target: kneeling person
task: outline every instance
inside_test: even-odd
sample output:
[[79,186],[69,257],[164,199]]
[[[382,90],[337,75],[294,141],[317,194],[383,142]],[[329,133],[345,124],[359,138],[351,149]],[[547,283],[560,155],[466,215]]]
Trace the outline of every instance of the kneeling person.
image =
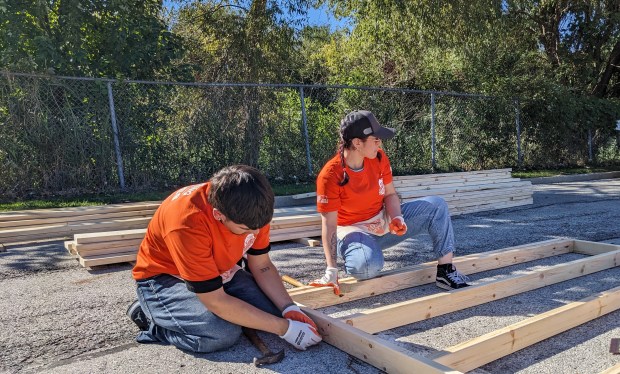
[[[221,169],[208,182],[182,188],[164,200],[153,216],[140,247],[133,275],[137,285],[138,300],[129,307],[127,313],[141,330],[136,340],[141,343],[158,343],[171,344],[186,351],[206,353],[228,348],[236,342],[243,326],[276,334],[301,351],[321,341],[314,322],[296,306],[286,291],[276,268],[269,258],[269,226],[274,210],[274,194],[266,178],[256,169],[242,164]],[[239,266],[243,257],[247,258],[247,272]]]

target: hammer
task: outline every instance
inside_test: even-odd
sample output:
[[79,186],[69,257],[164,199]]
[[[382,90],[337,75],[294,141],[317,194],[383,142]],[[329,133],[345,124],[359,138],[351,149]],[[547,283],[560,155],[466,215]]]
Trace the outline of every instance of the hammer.
[[256,330],[248,327],[243,327],[242,330],[244,334],[250,341],[254,346],[258,348],[263,355],[263,357],[258,358],[254,356],[253,362],[256,367],[267,364],[271,364],[279,362],[284,358],[284,350],[274,353],[269,349],[258,335]]

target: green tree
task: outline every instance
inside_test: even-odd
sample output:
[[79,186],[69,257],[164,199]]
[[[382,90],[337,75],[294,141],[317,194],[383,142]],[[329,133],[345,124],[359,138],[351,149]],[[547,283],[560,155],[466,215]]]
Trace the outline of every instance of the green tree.
[[161,16],[162,4],[161,0],[36,0],[29,1],[12,0],[1,0],[0,5],[0,67],[12,71],[41,72],[62,75],[143,79],[153,79],[162,76],[168,68],[172,59],[178,56],[182,49],[178,39],[168,29]]
[[[173,31],[184,38],[189,53],[180,62],[194,66],[196,80],[211,82],[233,82],[270,83],[293,82],[298,80],[296,51],[298,44],[294,29],[283,16],[283,10],[277,2],[264,0],[219,2],[220,1],[179,1],[180,7]],[[269,111],[265,103],[277,101],[274,95],[267,90],[261,90],[255,87],[245,87],[235,100],[239,100],[238,110],[246,114],[246,120],[240,130],[244,135],[244,151],[243,162],[252,165],[258,165],[260,153],[260,141],[263,135],[264,120],[260,115]],[[303,0],[288,5],[302,6]]]

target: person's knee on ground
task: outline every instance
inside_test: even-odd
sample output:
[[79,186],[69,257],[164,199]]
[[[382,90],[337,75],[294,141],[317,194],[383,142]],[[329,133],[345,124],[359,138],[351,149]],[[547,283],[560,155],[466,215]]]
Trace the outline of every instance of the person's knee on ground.
[[233,346],[239,339],[242,333],[242,330],[240,326],[229,323],[218,325],[217,331],[212,331],[212,336],[189,336],[179,337],[179,340],[173,339],[169,339],[170,343],[180,349],[183,350],[195,353],[209,353],[227,349]]
[[346,273],[357,279],[369,279],[377,276],[383,267],[384,263],[384,259],[381,249],[370,235],[359,232],[355,232],[345,236],[340,245],[340,250],[341,256],[344,260]]

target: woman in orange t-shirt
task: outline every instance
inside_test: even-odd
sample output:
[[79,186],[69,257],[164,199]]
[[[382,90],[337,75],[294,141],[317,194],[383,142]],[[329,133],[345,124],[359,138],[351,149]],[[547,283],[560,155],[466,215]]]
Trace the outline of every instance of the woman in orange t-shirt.
[[338,154],[325,164],[317,179],[317,209],[322,215],[322,239],[327,265],[325,275],[310,284],[314,286],[331,286],[339,295],[337,253],[344,261],[346,273],[358,279],[368,279],[378,275],[384,264],[382,249],[394,245],[407,238],[425,231],[430,234],[438,261],[436,285],[449,290],[468,286],[466,277],[453,266],[454,237],[452,225],[447,205],[441,197],[431,196],[401,204],[393,185],[391,167],[388,157],[380,147],[382,140],[393,138],[395,129],[382,127],[371,112],[362,110],[349,113],[340,123],[340,141]]

